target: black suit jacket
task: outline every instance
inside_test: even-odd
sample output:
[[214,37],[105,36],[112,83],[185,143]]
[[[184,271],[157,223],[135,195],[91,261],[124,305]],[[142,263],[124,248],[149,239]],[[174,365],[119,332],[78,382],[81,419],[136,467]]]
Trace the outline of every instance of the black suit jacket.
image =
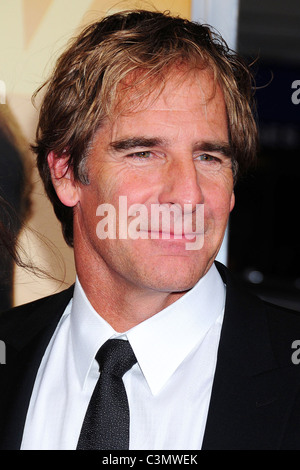
[[[225,267],[216,263],[227,287],[226,303],[224,319],[219,346],[217,363],[203,444],[203,449],[234,449],[238,450],[283,449],[300,449],[300,366],[292,362],[292,342],[300,338],[300,317],[297,313],[267,304],[240,288]],[[34,382],[41,360],[58,322],[67,304],[72,296],[73,287],[63,292],[8,311],[0,316],[0,339],[5,341],[7,350],[6,364],[0,366],[0,449],[7,450],[20,448],[26,415]]]

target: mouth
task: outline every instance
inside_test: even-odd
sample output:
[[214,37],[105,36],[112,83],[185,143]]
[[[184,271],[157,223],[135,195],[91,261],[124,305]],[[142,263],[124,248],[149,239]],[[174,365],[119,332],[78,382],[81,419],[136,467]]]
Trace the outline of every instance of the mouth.
[[152,243],[158,244],[158,246],[168,250],[178,250],[183,251],[199,250],[203,247],[204,241],[204,233],[184,233],[168,232],[161,230],[156,231],[150,230],[143,231],[139,231],[139,238],[144,239],[150,239]]
[[173,240],[189,240],[189,241],[197,237],[202,236],[205,234],[202,232],[178,233],[180,232],[157,230],[139,230],[139,234],[143,237],[151,239]]

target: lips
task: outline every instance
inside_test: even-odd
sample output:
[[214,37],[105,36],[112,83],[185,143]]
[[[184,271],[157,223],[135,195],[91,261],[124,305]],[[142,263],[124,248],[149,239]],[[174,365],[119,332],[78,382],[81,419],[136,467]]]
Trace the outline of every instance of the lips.
[[194,217],[189,219],[182,218],[175,220],[171,220],[167,219],[163,220],[144,220],[139,217],[137,218],[130,218],[127,225],[133,227],[136,232],[149,234],[149,238],[164,238],[162,239],[173,238],[177,239],[186,238],[190,239],[196,236],[204,233],[204,218],[198,219]]
[[172,239],[177,240],[186,239],[190,240],[202,234],[203,233],[180,233],[176,232],[156,231],[151,230],[149,231],[140,231],[148,233],[150,239]]

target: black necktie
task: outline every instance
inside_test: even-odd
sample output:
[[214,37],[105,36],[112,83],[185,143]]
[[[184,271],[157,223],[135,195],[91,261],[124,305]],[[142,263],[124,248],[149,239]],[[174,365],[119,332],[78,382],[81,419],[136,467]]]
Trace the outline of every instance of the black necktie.
[[81,431],[77,447],[78,450],[120,450],[129,449],[129,406],[125,388],[123,382],[122,377],[136,362],[136,358],[128,341],[116,339],[112,339],[104,343],[96,355],[96,359],[99,364],[100,376],[94,390],[87,410]]

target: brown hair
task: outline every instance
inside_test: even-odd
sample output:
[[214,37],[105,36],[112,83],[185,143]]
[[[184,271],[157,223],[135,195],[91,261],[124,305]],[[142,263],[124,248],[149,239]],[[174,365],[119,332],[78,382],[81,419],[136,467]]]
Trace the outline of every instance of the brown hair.
[[47,90],[42,103],[36,137],[36,144],[33,148],[37,155],[37,165],[48,195],[53,205],[56,215],[61,222],[65,239],[71,247],[73,242],[73,210],[60,202],[54,190],[46,157],[51,150],[58,158],[67,152],[75,178],[83,183],[88,185],[88,179],[84,170],[90,144],[95,134],[105,119],[111,115],[116,108],[120,84],[124,84],[129,74],[135,78],[134,83],[130,82],[131,86],[136,88],[137,82],[145,84],[143,91],[148,93],[147,85],[152,82],[154,88],[160,85],[172,66],[183,63],[190,68],[210,68],[223,91],[227,109],[229,136],[232,153],[233,170],[234,174],[247,168],[256,157],[257,133],[252,107],[253,89],[253,80],[249,69],[241,58],[229,48],[222,38],[209,27],[164,13],[140,10],[135,10],[112,14],[86,27],[79,36],[72,41],[68,48],[58,60],[52,76],[38,91],[47,85]]

